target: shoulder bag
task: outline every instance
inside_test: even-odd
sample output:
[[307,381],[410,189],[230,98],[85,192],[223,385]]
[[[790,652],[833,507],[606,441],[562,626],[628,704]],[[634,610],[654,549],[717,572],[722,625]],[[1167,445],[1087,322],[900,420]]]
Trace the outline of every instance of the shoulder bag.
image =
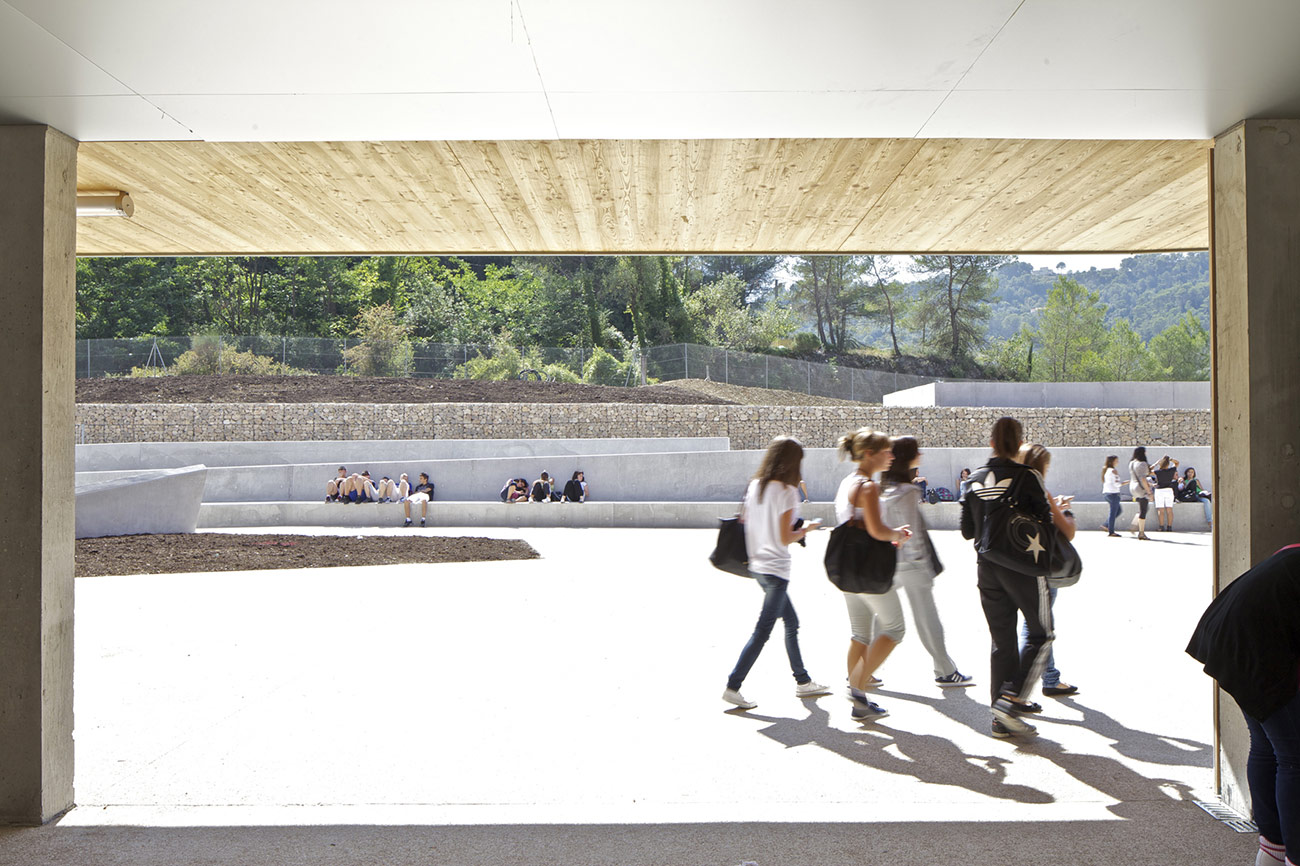
[[1011,479],[1003,479],[1005,483],[969,491],[985,506],[976,549],[985,560],[1013,571],[1030,576],[1047,578],[1049,586],[1057,588],[1077,583],[1082,567],[1081,559],[1072,544],[1062,536],[1050,520],[1045,522],[1028,512],[1024,504],[1028,493],[1026,485],[1036,482],[1045,497],[1046,491],[1039,474],[1028,467],[1014,470]]
[[873,538],[868,531],[846,522],[836,527],[830,534],[824,559],[824,563],[829,581],[842,591],[852,593],[882,594],[892,588],[897,552],[893,544]]

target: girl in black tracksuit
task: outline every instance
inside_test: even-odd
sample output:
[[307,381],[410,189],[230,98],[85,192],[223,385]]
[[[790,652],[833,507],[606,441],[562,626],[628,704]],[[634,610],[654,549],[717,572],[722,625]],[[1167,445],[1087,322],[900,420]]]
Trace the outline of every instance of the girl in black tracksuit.
[[[1053,638],[1053,621],[1046,578],[1027,575],[997,564],[978,554],[977,575],[981,601],[992,639],[991,672],[990,676],[994,737],[1033,733],[1034,728],[1019,716],[1039,709],[1026,699],[1043,674]],[[1041,522],[1053,521],[1068,538],[1073,536],[1074,523],[1065,517],[1056,519],[1038,474],[1015,461],[1022,441],[1022,427],[1016,419],[1004,416],[994,424],[990,443],[995,455],[970,477],[972,482],[962,506],[961,528],[964,538],[980,540],[983,522],[990,509],[1009,507],[996,500],[1018,478],[1019,508]],[[1023,649],[1018,645],[1017,614],[1023,615],[1029,631]]]

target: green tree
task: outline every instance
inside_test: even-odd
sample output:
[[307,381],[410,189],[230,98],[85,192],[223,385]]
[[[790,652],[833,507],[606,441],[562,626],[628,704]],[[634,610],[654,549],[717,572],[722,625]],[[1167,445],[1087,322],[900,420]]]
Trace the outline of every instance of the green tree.
[[[1038,378],[1054,381],[1075,381],[1089,377],[1088,365],[1095,373],[1101,353],[1105,349],[1106,331],[1103,323],[1107,306],[1101,303],[1099,293],[1088,289],[1068,276],[1058,276],[1048,296],[1047,304],[1041,313],[1035,335],[1042,352]],[[1093,353],[1087,366],[1083,362],[1087,353]]]
[[990,305],[996,301],[997,281],[993,272],[1014,259],[1010,256],[978,255],[922,255],[913,258],[912,271],[920,277],[912,318],[921,332],[924,347],[945,352],[953,361],[967,358],[985,342],[985,325],[990,315]]
[[1119,319],[1110,329],[1103,357],[1105,368],[1104,379],[1114,381],[1144,381],[1152,378],[1154,370],[1154,361],[1146,345],[1139,334],[1132,328],[1127,319]]
[[997,338],[990,340],[980,357],[980,362],[995,375],[1007,379],[1017,381],[1030,381],[1034,368],[1034,335],[1027,326],[1022,325],[1021,329],[1010,338]]
[[1150,351],[1161,378],[1176,381],[1208,380],[1210,369],[1209,334],[1196,315],[1189,311],[1180,320],[1152,338],[1149,344]]
[[794,301],[797,307],[813,318],[818,337],[825,346],[837,353],[843,353],[854,345],[850,335],[854,323],[861,318],[874,314],[878,309],[872,304],[866,276],[875,262],[872,256],[803,256],[794,260],[793,269],[798,279],[794,287]]
[[685,306],[695,323],[698,335],[712,345],[727,348],[768,348],[773,341],[794,334],[797,324],[792,313],[771,302],[758,309],[746,306],[744,300],[747,290],[745,283],[736,274],[725,274],[718,279],[701,287],[686,299]]

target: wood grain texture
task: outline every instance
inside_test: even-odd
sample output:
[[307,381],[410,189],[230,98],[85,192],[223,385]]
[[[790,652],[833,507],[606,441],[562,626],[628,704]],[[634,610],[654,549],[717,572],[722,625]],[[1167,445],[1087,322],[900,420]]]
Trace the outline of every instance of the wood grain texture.
[[744,140],[622,140],[264,143],[152,142],[82,143],[79,153],[78,188],[128,190],[136,202],[135,218],[78,220],[79,255],[566,253],[749,252],[1132,252],[1206,249],[1209,245],[1205,141],[1079,141],[947,139],[748,139]]

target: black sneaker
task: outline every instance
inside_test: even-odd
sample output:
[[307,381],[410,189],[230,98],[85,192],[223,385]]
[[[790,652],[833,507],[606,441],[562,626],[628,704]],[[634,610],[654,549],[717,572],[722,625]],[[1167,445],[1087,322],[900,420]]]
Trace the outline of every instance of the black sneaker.
[[421,518],[420,521],[420,527],[425,527],[425,518]]
[[1011,737],[1011,732],[996,718],[992,719],[991,735],[995,738],[1005,739]]
[[406,518],[402,527],[407,528],[411,528],[413,524],[411,518]]
[[993,703],[991,709],[996,721],[1000,721],[1010,734],[1031,734],[1036,730],[1034,726],[1019,718],[1019,712],[1013,703],[1004,699],[999,699]]

